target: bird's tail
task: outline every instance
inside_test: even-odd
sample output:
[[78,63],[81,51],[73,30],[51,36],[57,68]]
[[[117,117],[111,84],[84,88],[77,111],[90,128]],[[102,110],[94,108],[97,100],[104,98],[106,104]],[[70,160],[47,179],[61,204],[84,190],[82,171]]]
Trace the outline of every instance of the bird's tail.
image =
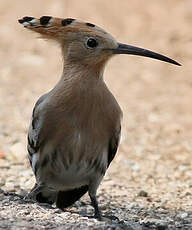
[[40,203],[47,203],[51,205],[56,202],[56,206],[61,209],[67,208],[68,207],[75,203],[78,200],[88,191],[88,185],[82,186],[82,187],[66,191],[59,191],[59,192],[47,190],[47,189],[40,188],[40,186],[36,184],[35,184],[34,188],[31,191],[29,195],[30,196],[34,196],[35,194],[35,199]]
[[47,190],[45,190],[38,192],[35,196],[36,201],[38,201],[40,203],[46,203],[52,205],[54,203],[55,203],[57,196],[57,192],[55,192],[51,191],[51,192]]
[[86,186],[83,186],[79,188],[67,191],[59,191],[57,195],[56,206],[61,209],[67,208],[68,207],[72,205],[73,204],[83,196],[88,190],[88,185],[84,185]]
[[49,195],[42,192],[39,192],[36,196],[36,200],[40,203],[46,203],[52,205],[54,202],[55,204],[56,196],[57,198],[57,193],[51,194],[49,194]]

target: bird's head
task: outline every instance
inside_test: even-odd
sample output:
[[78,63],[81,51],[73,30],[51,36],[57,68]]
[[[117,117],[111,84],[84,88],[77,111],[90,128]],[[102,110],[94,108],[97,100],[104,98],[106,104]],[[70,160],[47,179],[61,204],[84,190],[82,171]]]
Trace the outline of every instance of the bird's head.
[[39,19],[32,17],[26,17],[19,19],[19,23],[23,24],[25,28],[29,29],[38,33],[43,37],[49,39],[56,40],[60,44],[62,48],[65,61],[76,63],[74,62],[80,63],[87,66],[96,66],[105,64],[108,59],[114,55],[119,54],[126,54],[143,56],[152,58],[167,62],[178,65],[180,65],[179,63],[167,57],[151,51],[141,48],[120,43],[119,43],[108,33],[101,28],[93,24],[69,18],[65,19],[52,17],[48,16],[43,16]]

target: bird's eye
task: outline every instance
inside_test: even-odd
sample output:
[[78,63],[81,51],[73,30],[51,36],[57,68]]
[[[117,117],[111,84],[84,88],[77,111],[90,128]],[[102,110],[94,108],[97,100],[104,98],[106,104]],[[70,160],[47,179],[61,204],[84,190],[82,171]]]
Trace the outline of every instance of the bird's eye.
[[98,43],[94,38],[89,38],[86,43],[87,47],[89,48],[93,48],[97,47]]

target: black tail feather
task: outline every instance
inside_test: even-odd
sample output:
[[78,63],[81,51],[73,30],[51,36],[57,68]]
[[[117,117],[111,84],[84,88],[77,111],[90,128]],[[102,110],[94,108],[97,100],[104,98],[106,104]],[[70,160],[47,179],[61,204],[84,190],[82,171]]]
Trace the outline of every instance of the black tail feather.
[[79,188],[67,191],[59,191],[57,196],[56,205],[58,208],[63,209],[68,207],[72,205],[73,204],[83,196],[88,190],[88,185],[84,185],[86,186],[83,186]]
[[52,191],[48,190],[45,186],[41,184],[42,185],[39,185],[36,183],[27,196],[33,199],[34,199],[40,203],[47,203],[51,205],[55,202],[57,196],[57,192],[56,191]]
[[50,199],[50,197],[43,196],[43,195],[41,192],[36,195],[36,200],[40,203],[47,203],[51,205],[55,202],[54,201],[53,199]]

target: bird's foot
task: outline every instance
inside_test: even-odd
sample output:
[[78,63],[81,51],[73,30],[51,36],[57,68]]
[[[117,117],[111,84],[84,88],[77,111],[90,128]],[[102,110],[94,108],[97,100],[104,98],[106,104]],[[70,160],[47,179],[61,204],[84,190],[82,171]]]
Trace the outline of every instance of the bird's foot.
[[119,222],[120,221],[118,217],[114,216],[106,216],[108,215],[100,216],[95,215],[93,216],[88,216],[88,218],[94,218],[98,220],[98,221],[102,221],[110,223],[115,222]]
[[55,209],[56,208],[51,205],[52,204],[45,203],[39,203],[39,205],[45,208],[51,209]]
[[111,221],[119,222],[120,221],[118,217],[112,215],[110,216],[106,215],[102,217],[104,218]]
[[115,216],[111,216],[103,215],[105,216],[95,217],[96,218],[100,221],[111,222],[109,223],[116,221],[114,222],[119,222],[119,218]]

